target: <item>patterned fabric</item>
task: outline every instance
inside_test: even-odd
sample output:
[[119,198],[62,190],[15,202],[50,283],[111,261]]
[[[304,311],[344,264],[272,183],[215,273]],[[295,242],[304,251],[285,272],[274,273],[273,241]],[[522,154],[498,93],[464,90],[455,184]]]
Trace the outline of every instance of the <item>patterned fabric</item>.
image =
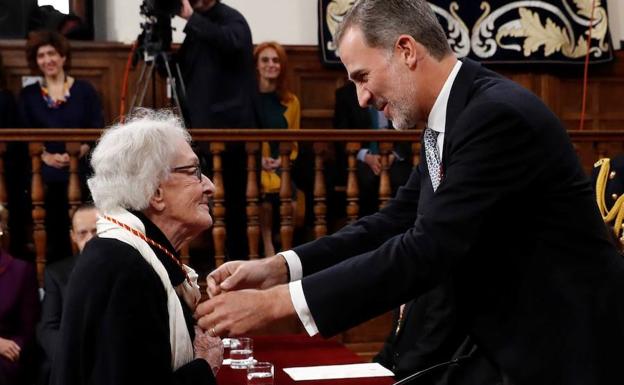
[[433,190],[436,191],[441,181],[441,163],[439,155],[437,148],[437,139],[439,132],[435,131],[428,127],[426,127],[424,133],[424,138],[425,152],[431,183],[432,181]]
[[[449,44],[457,57],[469,57],[478,61],[490,63],[575,63],[582,64],[588,51],[590,62],[597,63],[613,60],[613,54],[608,31],[609,30],[606,0],[492,0],[480,1],[430,0],[430,5],[446,33]],[[337,27],[356,0],[319,0],[319,42],[323,62],[327,65],[339,66],[340,62],[333,39]],[[587,37],[592,29],[589,47],[587,43]]]
[[64,84],[64,94],[63,99],[55,100],[50,96],[48,87],[45,82],[41,82],[40,85],[41,95],[45,102],[48,108],[54,109],[58,109],[61,105],[65,104],[70,97],[71,96],[70,91],[69,83],[66,77]]

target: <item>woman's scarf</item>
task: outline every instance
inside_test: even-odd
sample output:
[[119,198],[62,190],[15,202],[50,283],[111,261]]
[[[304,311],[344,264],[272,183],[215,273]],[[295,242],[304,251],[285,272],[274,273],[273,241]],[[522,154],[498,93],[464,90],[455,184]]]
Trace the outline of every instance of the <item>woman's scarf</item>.
[[[186,280],[175,288],[171,284],[167,271],[147,242],[123,228],[111,222],[100,216],[97,222],[97,233],[100,238],[108,238],[120,240],[138,251],[159,276],[167,294],[167,305],[169,317],[170,344],[172,360],[171,364],[174,371],[193,360],[194,355],[192,342],[186,324],[178,293],[193,311],[201,297],[197,280],[198,276],[194,270],[187,266],[182,266],[190,279],[191,283]],[[145,234],[145,227],[139,218],[121,207],[104,214]]]

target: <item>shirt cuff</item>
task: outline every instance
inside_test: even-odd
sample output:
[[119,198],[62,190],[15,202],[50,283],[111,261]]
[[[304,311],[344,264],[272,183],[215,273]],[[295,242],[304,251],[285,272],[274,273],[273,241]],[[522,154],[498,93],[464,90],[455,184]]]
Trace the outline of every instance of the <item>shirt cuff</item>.
[[358,151],[357,156],[357,160],[364,162],[365,160],[365,156],[369,153],[369,149],[367,148],[362,148]]
[[306,330],[309,336],[313,336],[319,333],[318,329],[309,309],[305,298],[302,286],[301,280],[297,280],[289,283],[289,291],[292,303],[302,324]]
[[299,281],[302,277],[302,265],[300,260],[297,254],[292,250],[288,250],[278,253],[283,256],[287,263],[290,275],[290,282]]

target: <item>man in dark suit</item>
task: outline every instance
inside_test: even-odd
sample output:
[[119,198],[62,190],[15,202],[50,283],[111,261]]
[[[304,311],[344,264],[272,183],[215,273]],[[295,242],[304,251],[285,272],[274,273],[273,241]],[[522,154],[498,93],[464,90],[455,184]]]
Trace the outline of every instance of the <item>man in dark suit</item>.
[[[358,103],[355,85],[351,81],[335,91],[335,104],[333,124],[336,129],[391,129],[391,122],[383,116],[380,112],[373,108],[362,108]],[[372,214],[379,208],[379,187],[381,167],[381,159],[377,142],[363,143],[357,155],[357,172],[359,192],[360,216]],[[403,185],[408,179],[412,169],[412,160],[411,143],[407,142],[399,142],[394,145],[393,150],[389,157],[390,166],[389,170],[391,193],[393,197],[399,187]],[[337,143],[336,155],[338,167],[342,173],[343,185],[346,184],[346,176],[347,160],[343,143]]]
[[78,250],[78,255],[60,260],[46,267],[44,275],[44,289],[45,293],[42,306],[41,320],[37,328],[37,336],[40,344],[45,354],[45,361],[43,365],[42,376],[44,380],[40,383],[48,383],[51,365],[55,355],[54,353],[57,346],[66,287],[78,257],[86,244],[96,233],[97,209],[92,205],[83,205],[78,208],[72,218],[72,227],[70,235]]
[[[188,20],[184,30],[186,37],[178,53],[178,57],[186,90],[185,111],[189,126],[195,128],[252,128],[259,127],[256,114],[257,89],[251,32],[247,22],[241,13],[218,0],[182,0],[181,17]],[[223,170],[223,182],[227,198],[225,202],[226,213],[225,221],[227,235],[226,242],[226,252],[229,259],[247,258],[249,253],[247,244],[245,202],[246,198],[247,164],[244,143],[228,143],[222,156]],[[200,148],[203,157],[210,158],[210,152],[207,145]]]
[[[298,316],[310,334],[334,335],[390,309],[452,277],[458,318],[478,347],[479,357],[492,362],[502,373],[504,383],[518,385],[541,384],[589,385],[623,383],[624,341],[624,262],[612,245],[596,206],[590,183],[558,118],[533,93],[467,59],[459,62],[450,51],[446,38],[427,2],[423,0],[365,0],[355,3],[336,36],[341,58],[357,88],[360,104],[382,109],[398,129],[412,127],[419,119],[428,122],[422,138],[423,160],[387,207],[331,235],[264,260],[224,265],[210,275],[209,288],[214,298],[198,306],[199,324],[214,334],[242,334],[278,319]],[[473,359],[466,359],[449,383],[470,379],[487,384]],[[231,290],[254,287],[265,290]]]

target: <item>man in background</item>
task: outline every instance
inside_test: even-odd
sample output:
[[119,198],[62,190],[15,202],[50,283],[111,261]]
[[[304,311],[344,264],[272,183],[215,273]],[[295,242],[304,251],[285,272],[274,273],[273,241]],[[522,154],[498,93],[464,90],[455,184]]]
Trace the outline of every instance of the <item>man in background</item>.
[[96,235],[97,209],[89,204],[78,207],[72,218],[72,228],[70,232],[71,239],[78,249],[78,254],[53,263],[46,267],[44,275],[44,289],[45,293],[42,306],[41,320],[37,328],[37,335],[39,342],[45,353],[45,359],[42,369],[42,383],[48,383],[50,370],[58,340],[63,306],[67,284],[73,269],[80,254],[89,240]]
[[[258,127],[255,108],[257,89],[253,59],[253,47],[250,29],[245,19],[239,12],[217,0],[182,0],[182,8],[179,15],[188,21],[184,30],[186,37],[177,56],[186,88],[185,115],[188,119],[188,126],[195,128],[253,128]],[[222,156],[223,164],[223,177],[226,196],[226,253],[229,259],[246,258],[248,254],[246,230],[245,196],[246,188],[246,155],[243,143],[228,143]],[[203,157],[209,160],[210,154],[208,147],[200,147]]]
[[[392,123],[379,111],[372,107],[365,108],[359,107],[355,85],[349,82],[336,90],[334,116],[333,123],[335,128],[342,129],[392,129]],[[359,192],[360,216],[370,215],[379,209],[379,196],[380,174],[382,169],[379,142],[363,142],[357,154],[357,172]],[[392,198],[400,186],[404,184],[408,179],[413,167],[412,160],[411,142],[396,142],[389,157],[389,170],[391,193]],[[338,160],[340,170],[347,170],[347,159]],[[342,148],[336,149],[337,156],[345,154],[344,144],[340,142]],[[341,179],[346,180],[346,176]]]

